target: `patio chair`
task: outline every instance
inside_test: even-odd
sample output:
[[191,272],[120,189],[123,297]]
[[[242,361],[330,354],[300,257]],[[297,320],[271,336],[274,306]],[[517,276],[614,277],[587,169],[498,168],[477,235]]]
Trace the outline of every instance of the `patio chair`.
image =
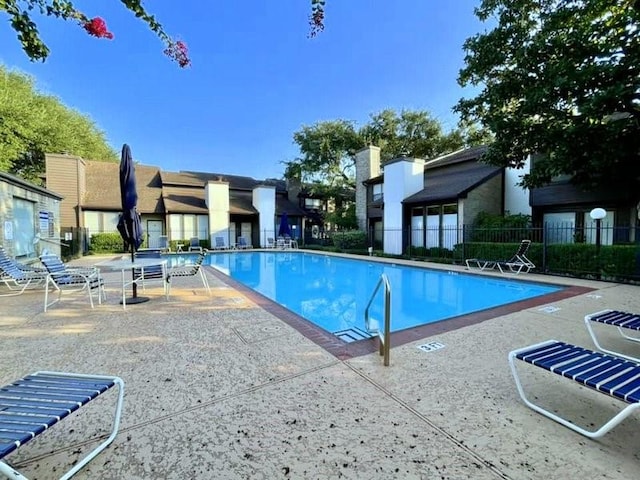
[[238,236],[238,241],[236,244],[236,248],[239,249],[251,249],[254,247],[250,244],[249,244],[246,238],[242,236],[240,236],[239,238]]
[[535,264],[525,256],[531,244],[531,240],[522,240],[515,254],[509,260],[493,260],[474,258],[466,259],[465,262],[468,269],[475,267],[482,271],[483,270],[498,268],[501,273],[507,272],[516,274],[523,273],[527,273],[535,268]]
[[171,252],[171,251],[169,243],[168,238],[166,235],[162,235],[158,237],[158,249],[159,249],[161,253],[166,253]]
[[[553,340],[548,341],[511,351],[507,357],[520,397],[527,406],[541,414],[589,438],[599,438],[621,423],[628,416],[640,407],[640,364],[615,356],[593,351],[567,343]],[[516,368],[516,359],[554,373],[628,404],[620,411],[596,430],[587,430],[531,401],[526,396]],[[570,396],[566,401],[571,402]]]
[[201,247],[199,238],[197,237],[191,237],[190,240],[190,244],[188,250],[190,252],[194,251],[201,252],[203,251],[202,247]]
[[5,246],[0,245],[0,263],[4,263],[7,262],[20,270],[24,272],[34,272],[42,274],[46,276],[47,270],[43,267],[39,266],[30,264],[26,264],[19,262],[15,259],[9,256],[4,247]]
[[205,258],[205,253],[200,253],[193,264],[187,264],[175,266],[168,270],[166,278],[166,286],[167,284],[166,295],[169,298],[171,287],[171,279],[179,277],[192,277],[199,274],[208,295],[211,295],[210,287],[205,273],[202,267],[202,264]]
[[[596,335],[593,325],[597,324],[617,327],[618,333],[625,339],[635,342],[640,342],[640,315],[636,314],[613,310],[610,309],[586,315],[584,321],[592,339],[596,347],[600,350],[607,353],[633,361],[640,363],[640,354],[637,356],[631,356],[602,347]],[[636,331],[636,336],[627,335],[623,330]]]
[[[145,283],[150,280],[158,280],[162,281],[164,293],[166,294],[166,273],[164,265],[155,265],[142,268],[133,268],[133,278],[137,283],[141,283],[143,291],[145,291]],[[143,251],[138,251],[133,254],[136,259],[145,258],[162,258],[160,250],[147,250]]]
[[[76,292],[80,292],[87,290],[91,307],[94,308],[93,295],[93,290],[97,288],[98,294],[98,301],[100,305],[103,299],[106,299],[106,295],[103,278],[101,277],[99,269],[95,267],[67,267],[58,256],[48,253],[40,255],[40,259],[48,272],[46,278],[44,304],[44,311],[46,312],[48,307],[60,301],[63,291]],[[50,284],[58,293],[58,298],[50,303],[48,302],[49,290]]]
[[46,270],[41,270],[21,264],[8,256],[3,248],[0,247],[0,283],[4,284],[8,289],[9,293],[0,293],[0,296],[14,296],[22,294],[28,287],[38,287],[43,285],[46,280],[47,275]]
[[214,240],[215,241],[214,250],[226,250],[229,248],[226,244],[223,237],[221,236],[216,236]]
[[274,238],[272,237],[268,237],[270,238],[267,238],[266,248],[269,249],[275,249],[276,247],[276,243]]

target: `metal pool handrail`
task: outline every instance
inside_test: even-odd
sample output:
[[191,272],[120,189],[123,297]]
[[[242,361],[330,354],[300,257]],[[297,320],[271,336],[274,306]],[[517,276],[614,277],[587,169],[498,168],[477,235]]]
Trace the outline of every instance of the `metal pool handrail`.
[[[390,282],[385,274],[381,274],[380,278],[365,309],[365,327],[369,333],[373,333],[378,335],[380,342],[380,346],[379,351],[380,355],[384,355],[384,366],[389,366],[390,346],[390,329],[391,291]],[[378,322],[376,322],[375,329],[371,322],[369,318],[369,309],[377,293],[382,285],[384,289],[384,327],[381,333]]]

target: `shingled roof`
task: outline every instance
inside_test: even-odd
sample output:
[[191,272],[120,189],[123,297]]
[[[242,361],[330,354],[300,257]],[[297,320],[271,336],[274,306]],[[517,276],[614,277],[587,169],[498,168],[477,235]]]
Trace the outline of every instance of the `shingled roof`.
[[425,164],[425,174],[424,189],[405,199],[403,203],[408,204],[423,203],[457,199],[465,196],[470,191],[502,171],[501,167],[484,164],[478,161],[487,149],[486,145],[463,150],[434,159]]
[[286,191],[286,181],[274,179],[258,180],[251,177],[223,174],[219,173],[197,172],[186,171],[174,172],[161,172],[162,182],[165,186],[203,186],[210,181],[228,182],[230,190],[244,190],[251,191],[256,187],[262,185],[274,186],[278,191]]
[[205,201],[205,190],[200,187],[170,187],[164,186],[162,189],[162,196],[164,203],[165,209],[167,213],[180,213],[203,214],[208,214],[208,210]]
[[[101,210],[121,210],[121,201],[119,177],[119,163],[111,162],[86,161],[86,188],[82,204],[83,209],[88,210],[94,209]],[[141,214],[164,213],[162,198],[162,185],[160,179],[160,172],[158,167],[136,164],[135,168],[138,199],[137,209]]]

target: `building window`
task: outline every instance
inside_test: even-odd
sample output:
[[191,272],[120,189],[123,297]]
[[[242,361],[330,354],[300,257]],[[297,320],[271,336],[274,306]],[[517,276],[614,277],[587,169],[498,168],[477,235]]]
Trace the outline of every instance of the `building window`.
[[415,247],[424,247],[424,211],[423,207],[413,207],[411,210],[411,245]]
[[375,202],[382,201],[383,199],[383,184],[374,184],[372,187],[372,201]]
[[574,243],[576,222],[576,212],[558,212],[556,213],[545,213],[543,217],[545,240],[547,244],[562,243]]
[[193,237],[196,237],[201,240],[206,240],[209,238],[208,227],[208,215],[178,214],[170,214],[168,220],[170,240],[187,240]]
[[117,224],[121,213],[117,212],[84,211],[84,226],[88,229],[89,235],[100,233],[108,233],[117,232]]
[[305,198],[305,208],[311,210],[320,210],[322,206],[322,203],[321,199],[315,198]]

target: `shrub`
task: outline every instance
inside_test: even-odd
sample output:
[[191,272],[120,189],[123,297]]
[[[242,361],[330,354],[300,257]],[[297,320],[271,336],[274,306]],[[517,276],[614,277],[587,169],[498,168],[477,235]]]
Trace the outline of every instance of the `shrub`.
[[332,239],[334,246],[340,250],[358,250],[362,249],[367,250],[367,236],[365,232],[355,230],[355,231],[334,232],[332,235]]
[[120,233],[96,233],[91,236],[89,251],[92,253],[112,253],[117,252],[119,253],[124,252],[124,243]]

